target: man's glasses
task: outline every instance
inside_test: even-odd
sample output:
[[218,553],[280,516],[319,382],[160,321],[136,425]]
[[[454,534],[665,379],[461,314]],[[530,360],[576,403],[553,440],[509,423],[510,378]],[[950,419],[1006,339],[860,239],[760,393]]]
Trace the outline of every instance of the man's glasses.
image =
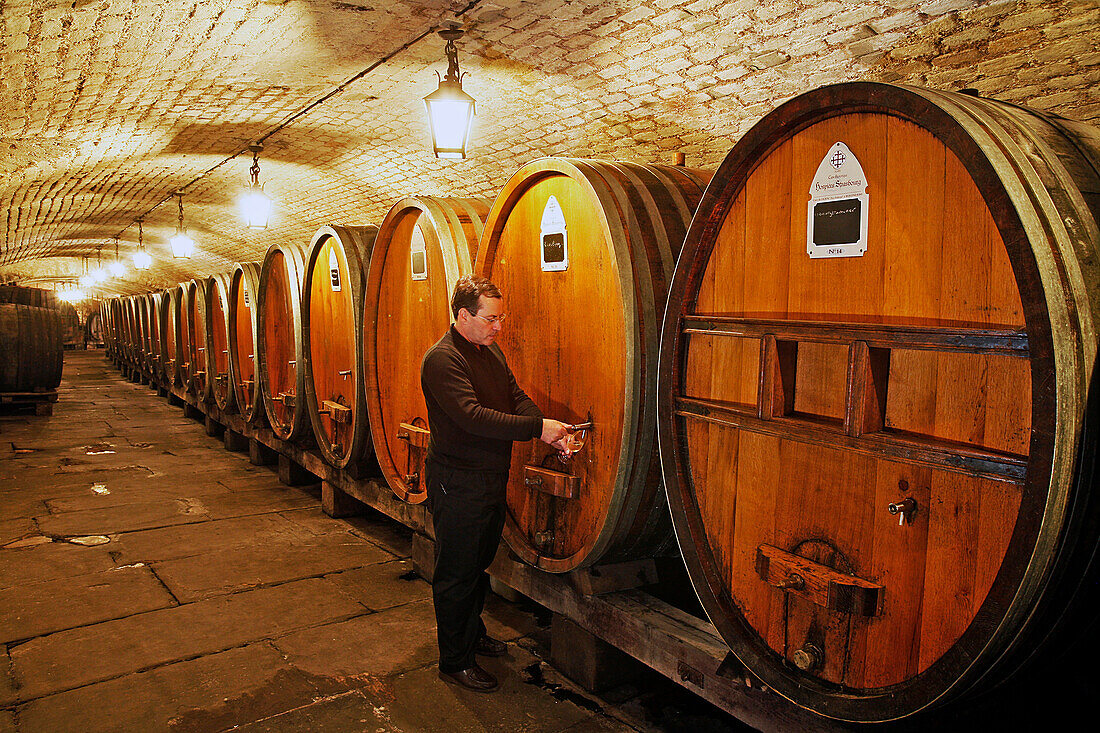
[[504,322],[507,316],[508,315],[503,313],[498,315],[492,316],[483,316],[476,314],[470,314],[475,317],[480,319],[490,324],[491,325]]

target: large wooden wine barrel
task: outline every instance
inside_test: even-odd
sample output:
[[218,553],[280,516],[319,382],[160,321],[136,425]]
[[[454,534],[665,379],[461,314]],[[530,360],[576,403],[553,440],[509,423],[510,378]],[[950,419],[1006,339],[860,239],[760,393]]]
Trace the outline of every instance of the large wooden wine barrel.
[[210,287],[208,293],[207,323],[208,363],[210,387],[215,404],[223,411],[231,411],[235,404],[234,400],[232,368],[229,352],[229,298],[230,274],[219,274],[210,278]]
[[475,270],[500,287],[509,319],[498,339],[518,382],[547,415],[574,424],[593,422],[582,450],[569,462],[560,462],[556,451],[540,441],[515,444],[507,497],[508,515],[503,535],[509,545],[524,561],[551,572],[564,572],[593,564],[662,553],[674,545],[656,452],[655,397],[659,319],[678,250],[709,175],[677,167],[584,160],[544,159],[526,164],[510,179],[492,207],[479,248]]
[[0,393],[27,392],[54,389],[59,385],[62,373],[63,345],[59,309],[26,305],[19,303],[0,303]]
[[262,422],[264,414],[261,384],[257,374],[256,356],[258,352],[257,303],[260,273],[260,263],[238,263],[230,279],[229,346],[234,399],[239,411],[246,421],[253,424]]
[[125,322],[126,364],[131,368],[137,368],[140,363],[140,342],[137,301],[138,296],[132,295],[125,298],[124,318]]
[[74,305],[65,302],[58,304],[62,333],[63,345],[67,348],[83,348],[84,344],[83,326],[80,321],[80,317]]
[[445,333],[451,321],[449,301],[457,279],[470,273],[491,201],[480,198],[444,198],[418,196],[402,199],[391,208],[380,227],[371,260],[364,300],[363,336],[367,410],[374,449],[383,474],[396,496],[411,503],[423,503],[427,494],[421,480],[428,436],[427,416],[419,377],[421,360],[428,349]]
[[186,359],[183,344],[183,330],[181,324],[184,296],[184,288],[179,284],[168,289],[162,302],[162,319],[161,323],[162,335],[161,351],[165,378],[169,386],[182,386],[184,382],[184,374],[183,363]]
[[265,411],[273,431],[284,440],[309,439],[310,419],[306,414],[303,360],[303,346],[301,326],[301,288],[305,269],[306,251],[297,245],[274,244],[267,251],[261,271],[259,286],[258,341],[259,367]]
[[145,300],[147,314],[146,318],[148,331],[147,344],[147,357],[146,362],[149,373],[158,379],[162,373],[163,367],[161,356],[161,336],[160,305],[164,295],[160,292],[154,292],[146,295]]
[[205,277],[193,279],[185,284],[187,296],[184,302],[186,315],[184,328],[187,344],[187,365],[185,378],[188,391],[195,395],[201,403],[211,400],[210,379],[207,357],[208,344],[207,339],[208,328],[207,323],[208,316],[207,307],[210,284],[210,278]]
[[1096,437],[1084,426],[1096,355],[1100,241],[1096,217],[1100,137],[1095,129],[985,99],[885,84],[857,83],[822,88],[797,97],[763,118],[730,152],[708,188],[685,242],[664,318],[659,408],[661,458],[680,546],[706,612],[739,659],[770,688],[821,715],[852,721],[890,721],[1005,679],[1073,607],[1080,583],[1097,584],[1088,564],[1096,544],[1097,497],[1091,482]]
[[11,303],[27,305],[38,307],[59,308],[59,302],[54,291],[37,288],[14,285],[0,285],[0,303]]
[[314,235],[307,257],[302,290],[302,349],[306,407],[317,444],[325,460],[336,467],[348,468],[358,475],[365,456],[370,453],[370,436],[365,405],[363,355],[363,294],[371,252],[378,229],[373,226],[350,227],[324,226]]
[[93,344],[106,346],[106,333],[104,309],[105,301],[101,301],[95,309],[90,311],[84,325],[84,342]]

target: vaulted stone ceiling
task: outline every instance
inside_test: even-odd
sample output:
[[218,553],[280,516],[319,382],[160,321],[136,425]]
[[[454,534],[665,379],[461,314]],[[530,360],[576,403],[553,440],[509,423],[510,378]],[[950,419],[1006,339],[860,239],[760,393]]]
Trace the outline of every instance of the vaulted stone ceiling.
[[[136,247],[139,217],[155,267],[106,282],[97,294],[140,292],[232,268],[232,262],[259,260],[272,242],[307,243],[321,224],[378,224],[394,201],[409,194],[495,196],[512,172],[529,159],[550,155],[671,163],[679,150],[694,167],[712,168],[759,117],[788,97],[826,83],[873,79],[951,89],[975,86],[981,93],[1086,121],[1100,120],[1100,6],[1086,0],[877,0],[740,0],[351,0],[347,2],[288,0],[0,0],[3,71],[0,88],[0,279],[50,285],[79,275],[83,258],[113,260],[116,239],[127,262]],[[430,151],[421,98],[436,87],[434,71],[445,69],[443,43],[433,31],[451,19],[467,27],[458,49],[467,89],[478,101],[474,156],[464,161],[436,161]],[[260,176],[276,202],[276,218],[266,232],[247,231],[237,215],[236,199],[248,178],[250,140],[264,139]],[[192,260],[172,261],[166,245],[178,218],[173,193],[184,189],[185,222],[199,250]]]

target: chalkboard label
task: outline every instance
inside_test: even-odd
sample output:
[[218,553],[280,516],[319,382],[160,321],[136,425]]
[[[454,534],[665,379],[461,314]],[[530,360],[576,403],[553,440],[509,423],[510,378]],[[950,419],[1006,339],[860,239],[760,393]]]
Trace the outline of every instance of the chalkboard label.
[[337,292],[341,290],[340,269],[336,253],[334,249],[329,249],[329,264],[330,282],[332,291]]
[[540,228],[540,251],[541,267],[543,271],[563,271],[568,269],[568,240],[564,214],[556,197],[550,196],[544,208]]
[[868,206],[867,181],[859,161],[844,142],[835,142],[821,161],[810,186],[807,216],[807,253],[811,258],[854,257],[862,256],[866,252],[868,233]]
[[836,201],[828,201],[815,204],[813,211],[813,244],[820,247],[858,243],[860,239],[860,227],[862,203],[859,199],[843,199]]
[[249,291],[242,283],[243,296],[244,304],[246,308],[251,308]]

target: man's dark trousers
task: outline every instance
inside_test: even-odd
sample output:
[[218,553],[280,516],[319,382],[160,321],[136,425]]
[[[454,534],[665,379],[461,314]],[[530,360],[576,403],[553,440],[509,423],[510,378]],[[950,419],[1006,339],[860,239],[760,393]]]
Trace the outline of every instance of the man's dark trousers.
[[486,632],[481,615],[490,583],[486,570],[494,558],[501,536],[504,523],[507,474],[465,471],[429,464],[425,470],[429,504],[435,533],[435,566],[432,587],[440,654],[439,669],[445,673],[459,672],[474,666],[476,642]]

